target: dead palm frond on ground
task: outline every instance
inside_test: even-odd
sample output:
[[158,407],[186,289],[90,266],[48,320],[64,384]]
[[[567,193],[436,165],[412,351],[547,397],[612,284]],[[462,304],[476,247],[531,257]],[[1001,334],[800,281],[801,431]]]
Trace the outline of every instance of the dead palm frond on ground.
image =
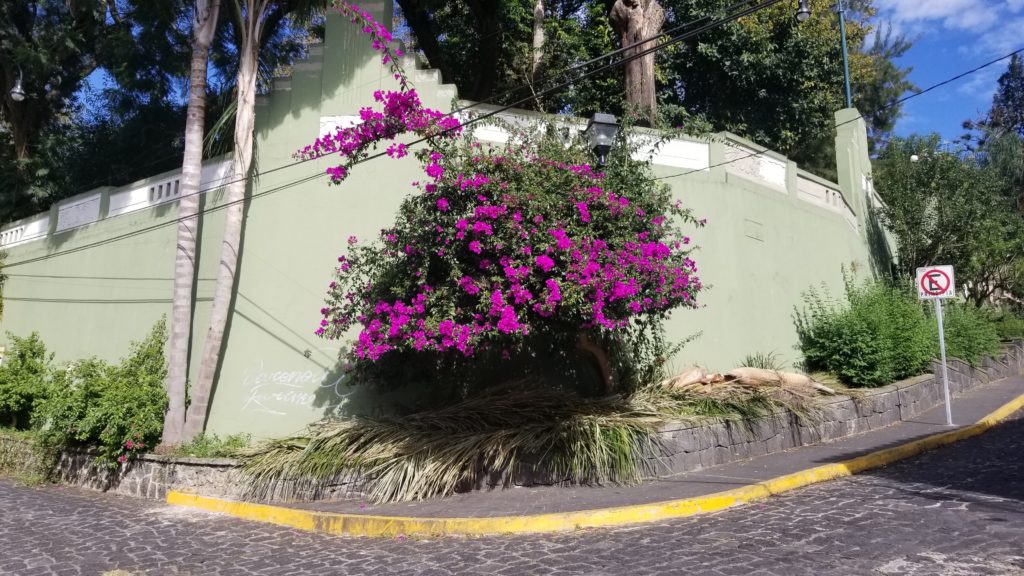
[[667,423],[708,418],[748,419],[787,408],[803,418],[814,418],[813,390],[785,390],[780,386],[748,386],[731,382],[671,389],[658,385],[647,386],[627,395],[585,399],[570,393],[530,386],[525,383],[499,387],[444,408],[393,417],[332,419],[319,422],[299,436],[269,441],[239,453],[253,496],[262,497],[272,493],[286,497],[292,492],[355,479],[368,498],[377,502],[402,501],[450,495],[470,488],[489,486],[506,487],[525,477],[539,483],[604,484],[632,484],[650,475],[649,461],[658,454],[659,432]]

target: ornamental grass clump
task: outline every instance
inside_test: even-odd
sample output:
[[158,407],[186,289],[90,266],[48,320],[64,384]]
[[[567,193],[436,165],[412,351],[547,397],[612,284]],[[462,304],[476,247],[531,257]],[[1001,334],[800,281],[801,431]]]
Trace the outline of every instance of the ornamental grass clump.
[[287,499],[293,492],[314,490],[348,480],[375,502],[403,501],[444,496],[489,485],[504,488],[519,480],[582,485],[635,483],[651,475],[659,453],[659,430],[668,423],[714,417],[737,420],[759,416],[783,409],[795,412],[800,418],[815,419],[817,411],[811,399],[815,392],[773,387],[751,387],[732,383],[711,387],[697,386],[674,390],[658,385],[645,386],[628,395],[582,398],[569,392],[553,390],[538,382],[523,381],[491,389],[447,407],[401,416],[321,421],[301,435],[265,442],[239,454],[253,496],[264,497],[271,493]]

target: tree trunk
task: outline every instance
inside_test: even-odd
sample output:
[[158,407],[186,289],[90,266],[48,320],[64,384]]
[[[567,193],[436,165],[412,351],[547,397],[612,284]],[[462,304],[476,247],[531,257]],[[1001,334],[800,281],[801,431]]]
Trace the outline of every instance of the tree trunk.
[[[616,0],[610,14],[611,24],[620,36],[622,46],[629,46],[659,33],[665,20],[664,10],[656,0]],[[625,92],[627,104],[632,106],[653,125],[657,123],[657,110],[655,86],[655,52],[629,61],[625,66]],[[629,58],[657,45],[657,41],[651,41],[627,50],[623,56]]]
[[532,47],[532,66],[531,73],[533,81],[536,82],[538,73],[544,54],[545,35],[544,26],[545,13],[544,0],[536,0],[534,8],[533,38]]
[[169,364],[166,385],[169,401],[165,419],[162,443],[166,445],[176,445],[182,443],[185,420],[185,403],[190,341],[192,332],[193,293],[195,274],[199,197],[205,124],[207,73],[209,50],[217,22],[220,0],[196,0],[193,24],[193,41],[183,163],[179,203],[172,312],[169,340]]
[[497,85],[502,41],[500,15],[501,3],[497,0],[471,0],[467,2],[474,19],[474,24],[478,38],[475,82],[469,97],[477,101],[484,101],[493,96]]
[[188,441],[204,430],[211,396],[234,290],[243,222],[243,207],[251,165],[253,149],[256,81],[261,27],[267,2],[252,2],[245,15],[237,83],[237,105],[235,131],[233,170],[226,201],[229,205],[226,212],[219,269],[212,307],[210,325],[205,342],[198,375],[187,412],[183,438]]

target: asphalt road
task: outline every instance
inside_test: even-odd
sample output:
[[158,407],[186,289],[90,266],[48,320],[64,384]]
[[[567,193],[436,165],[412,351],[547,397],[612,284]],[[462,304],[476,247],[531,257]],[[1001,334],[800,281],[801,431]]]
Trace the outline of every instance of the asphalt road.
[[540,536],[441,540],[343,538],[312,534],[144,501],[53,486],[28,487],[0,478],[0,575],[95,575],[119,569],[134,575],[393,574],[437,575],[466,574],[495,576],[563,574],[610,575],[696,574],[753,576],[815,574],[864,575],[1024,575],[1024,418],[1018,417],[981,436],[875,472],[805,488],[768,500],[712,515],[625,528]]

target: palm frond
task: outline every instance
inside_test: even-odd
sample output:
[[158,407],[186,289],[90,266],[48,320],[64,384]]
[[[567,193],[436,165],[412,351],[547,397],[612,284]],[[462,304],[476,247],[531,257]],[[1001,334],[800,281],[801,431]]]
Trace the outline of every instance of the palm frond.
[[599,484],[632,484],[650,475],[649,459],[658,453],[660,429],[667,423],[691,420],[706,416],[735,419],[755,417],[786,408],[804,417],[812,417],[814,410],[810,394],[726,384],[670,390],[656,385],[643,388],[629,395],[587,399],[569,393],[520,384],[500,387],[450,406],[400,417],[335,419],[318,422],[304,435],[270,441],[241,452],[241,459],[254,497],[292,492],[342,481],[358,480],[369,499],[378,502],[404,501],[442,496],[485,485],[506,487],[526,476],[546,483]]

